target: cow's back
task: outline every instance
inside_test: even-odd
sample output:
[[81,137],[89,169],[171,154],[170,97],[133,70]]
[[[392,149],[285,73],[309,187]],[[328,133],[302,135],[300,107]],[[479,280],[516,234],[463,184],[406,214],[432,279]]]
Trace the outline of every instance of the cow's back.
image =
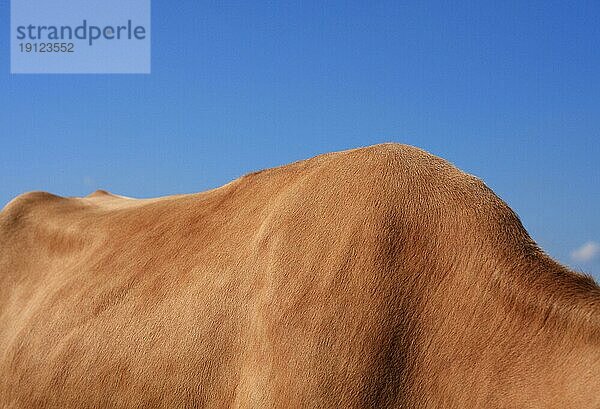
[[490,219],[468,222],[495,209],[500,219],[513,216],[481,183],[443,161],[414,148],[392,144],[327,155],[246,176],[217,189],[198,194],[139,200],[117,197],[101,192],[86,198],[62,198],[44,193],[27,193],[9,204],[0,215],[0,401],[7,407],[345,407],[381,407],[409,405],[420,330],[419,315],[432,282],[448,261],[439,257],[451,237],[461,237],[460,228],[485,238],[484,231],[497,221]]

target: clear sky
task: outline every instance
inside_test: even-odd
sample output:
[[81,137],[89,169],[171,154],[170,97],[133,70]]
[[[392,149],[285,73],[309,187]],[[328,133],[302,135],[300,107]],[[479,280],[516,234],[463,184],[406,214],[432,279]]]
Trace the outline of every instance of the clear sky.
[[85,195],[99,187],[136,198],[204,190],[224,183],[247,172],[312,156],[320,153],[390,141],[416,145],[445,158],[481,178],[515,209],[532,235],[547,252],[564,263],[600,278],[600,97],[600,1],[557,2],[425,2],[373,1],[223,2],[154,0],[152,6],[152,73],[148,75],[9,75],[8,1],[0,1],[0,127],[0,206],[23,191],[44,190],[63,195]]

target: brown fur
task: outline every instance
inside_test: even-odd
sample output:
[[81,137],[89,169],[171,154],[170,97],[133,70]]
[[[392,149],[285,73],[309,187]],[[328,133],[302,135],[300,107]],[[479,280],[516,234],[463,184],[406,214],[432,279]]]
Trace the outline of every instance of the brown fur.
[[515,214],[480,181],[442,160],[410,146],[388,144],[326,155],[245,176],[222,187],[204,193],[140,200],[125,198],[100,191],[84,198],[63,198],[39,191],[18,196],[0,214],[0,406],[6,408],[194,407],[203,408],[600,408],[600,289],[589,277],[569,271],[546,256],[531,240]]

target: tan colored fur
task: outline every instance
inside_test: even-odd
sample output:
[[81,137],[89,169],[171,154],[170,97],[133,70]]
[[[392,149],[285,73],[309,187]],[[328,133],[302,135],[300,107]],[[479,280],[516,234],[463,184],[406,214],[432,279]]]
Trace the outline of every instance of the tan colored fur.
[[331,154],[248,175],[221,187],[204,193],[138,200],[98,192],[84,198],[63,198],[39,191],[18,196],[0,214],[0,408],[184,408],[600,408],[600,289],[591,278],[569,271],[546,256],[531,240],[515,214],[478,179],[415,147],[389,144]]

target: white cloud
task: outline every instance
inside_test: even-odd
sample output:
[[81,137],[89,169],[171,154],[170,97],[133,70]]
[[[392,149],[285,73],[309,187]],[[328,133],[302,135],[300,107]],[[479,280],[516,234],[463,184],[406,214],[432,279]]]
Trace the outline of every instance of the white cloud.
[[580,247],[571,252],[571,256],[574,261],[579,262],[588,262],[600,255],[600,244],[593,241],[591,241],[586,243]]

